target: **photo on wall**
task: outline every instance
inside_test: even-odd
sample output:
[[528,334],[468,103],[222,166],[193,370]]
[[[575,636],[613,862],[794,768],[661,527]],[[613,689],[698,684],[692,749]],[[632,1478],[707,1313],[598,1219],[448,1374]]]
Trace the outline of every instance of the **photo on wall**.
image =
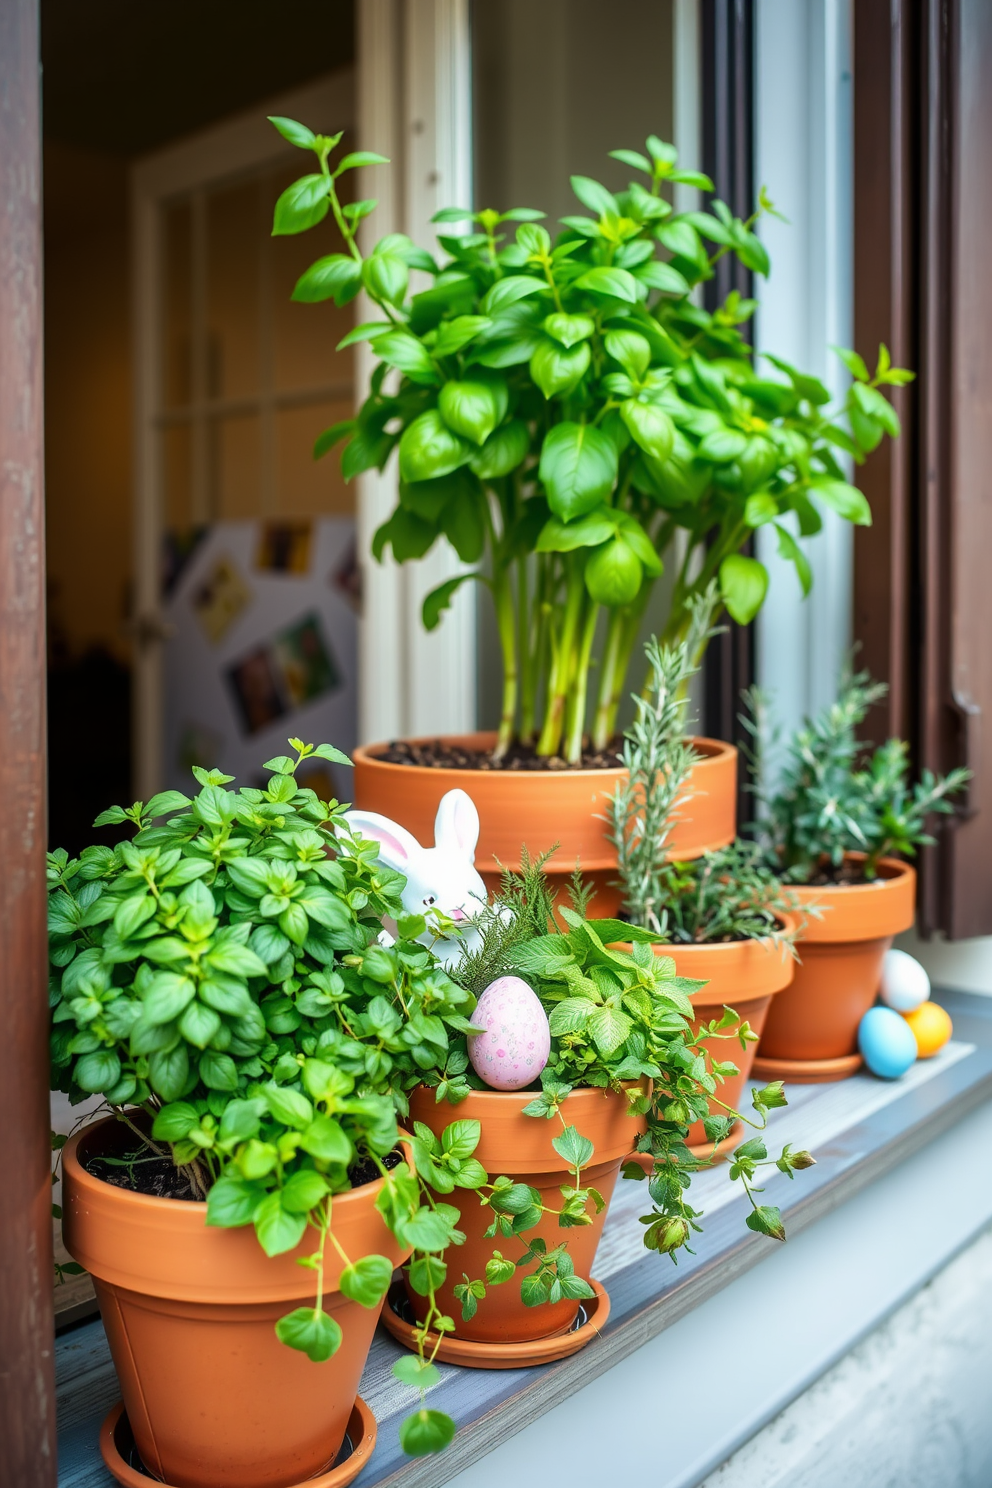
[[[349,755],[357,740],[357,571],[354,521],[350,516],[221,521],[211,526],[191,553],[167,601],[166,618],[171,633],[164,647],[166,785],[188,791],[191,764],[217,768],[246,782],[261,783],[263,760],[286,751],[288,736],[331,743]],[[336,764],[314,788],[346,800],[351,798],[351,771]]]
[[246,733],[253,734],[292,711],[340,686],[341,678],[317,614],[311,613],[279,633],[228,668],[226,672]]

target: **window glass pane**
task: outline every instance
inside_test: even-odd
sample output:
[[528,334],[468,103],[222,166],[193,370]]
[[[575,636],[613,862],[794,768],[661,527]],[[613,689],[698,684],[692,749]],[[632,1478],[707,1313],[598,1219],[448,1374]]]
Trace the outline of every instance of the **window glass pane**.
[[340,468],[341,443],[317,462],[312,457],[313,444],[317,436],[332,424],[353,417],[353,407],[350,399],[282,410],[276,416],[277,477],[279,513],[289,515],[351,514],[355,509],[354,484],[345,485]]
[[192,381],[191,365],[192,343],[192,218],[190,201],[186,199],[165,205],[163,209],[163,339],[162,394],[165,407],[183,406],[190,401]]
[[211,193],[207,202],[207,397],[230,398],[255,394],[259,385],[259,310],[260,238],[269,231],[257,179]]
[[261,511],[262,448],[258,415],[250,414],[213,419],[210,425],[210,454],[212,501],[212,515],[216,520],[258,517]]
[[192,524],[191,475],[191,432],[188,423],[177,423],[161,431],[161,447],[165,526],[172,533],[186,532]]
[[608,150],[622,147],[642,151],[648,133],[672,139],[672,0],[539,0],[471,0],[474,69],[476,202],[479,207],[535,207],[548,213],[551,232],[562,215],[587,212],[570,193],[569,175],[586,174],[614,189],[622,189],[632,177],[630,168],[608,158]]

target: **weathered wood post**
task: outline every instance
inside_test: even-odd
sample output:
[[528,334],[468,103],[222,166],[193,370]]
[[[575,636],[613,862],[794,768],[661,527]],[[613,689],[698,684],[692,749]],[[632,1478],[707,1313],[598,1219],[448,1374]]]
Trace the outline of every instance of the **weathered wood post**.
[[46,834],[41,194],[39,0],[2,0],[0,7],[0,1129],[4,1152],[0,1189],[0,1479],[7,1488],[54,1488],[56,1481],[54,1407],[52,1273],[48,1125],[45,860]]

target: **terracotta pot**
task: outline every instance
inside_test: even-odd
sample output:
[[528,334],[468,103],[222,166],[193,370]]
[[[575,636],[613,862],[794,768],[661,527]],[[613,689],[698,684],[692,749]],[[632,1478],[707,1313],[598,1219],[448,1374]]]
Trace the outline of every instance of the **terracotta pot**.
[[[448,1278],[436,1294],[443,1310],[456,1320],[456,1336],[482,1343],[522,1343],[567,1332],[578,1315],[578,1302],[570,1300],[528,1308],[521,1300],[519,1277],[488,1288],[472,1321],[464,1321],[452,1288],[467,1274],[471,1280],[484,1279],[486,1262],[497,1248],[508,1259],[517,1259],[526,1249],[522,1240],[504,1237],[484,1238],[493,1217],[491,1209],[482,1206],[471,1191],[457,1190],[439,1197],[461,1209],[459,1227],[466,1235],[465,1244],[447,1251]],[[571,1182],[571,1174],[551,1144],[562,1131],[562,1123],[522,1115],[523,1108],[534,1098],[533,1092],[474,1092],[456,1106],[436,1102],[434,1090],[422,1087],[411,1095],[411,1119],[425,1123],[438,1135],[454,1120],[479,1119],[483,1133],[475,1154],[492,1179],[504,1175],[538,1189],[548,1207],[561,1208],[560,1186]],[[622,1161],[628,1157],[634,1141],[646,1127],[643,1118],[629,1116],[624,1094],[587,1089],[573,1092],[560,1109],[566,1125],[573,1125],[594,1144],[593,1164],[583,1170],[583,1183],[599,1189],[608,1207]],[[561,1229],[554,1215],[545,1215],[526,1238],[542,1237],[550,1250],[566,1239],[576,1273],[588,1281],[605,1219],[606,1208],[587,1226]],[[424,1317],[425,1299],[407,1289],[415,1314]]]
[[[354,750],[355,806],[375,811],[400,823],[425,845],[433,844],[434,820],[440,799],[449,789],[462,788],[472,796],[480,814],[481,832],[475,863],[489,888],[497,888],[502,867],[519,868],[522,844],[533,857],[559,843],[547,871],[565,881],[578,864],[597,889],[590,913],[604,917],[614,914],[621,904],[619,890],[610,883],[616,872],[616,856],[605,838],[604,802],[624,773],[622,769],[538,771],[466,770],[391,764],[376,757],[386,745],[372,745]],[[694,749],[702,756],[691,772],[688,787],[694,796],[683,808],[673,833],[671,857],[687,861],[733,841],[736,830],[737,749],[728,743],[706,738],[693,738]],[[488,752],[495,746],[495,732],[452,736],[447,742]]]
[[[797,964],[787,948],[765,939],[707,945],[655,946],[656,954],[673,956],[678,976],[707,980],[708,985],[690,996],[694,1011],[693,1029],[697,1032],[703,1024],[720,1018],[726,1005],[740,1015],[736,1028],[745,1020],[758,1035],[762,1033],[775,997],[791,985]],[[706,1044],[708,1069],[714,1053],[718,1060],[733,1061],[740,1072],[720,1085],[717,1093],[723,1104],[739,1109],[742,1093],[751,1074],[758,1045],[750,1042],[745,1050],[735,1038]],[[689,1130],[688,1145],[709,1151],[712,1147],[699,1120]],[[710,1102],[712,1114],[726,1115],[721,1106]]]
[[[912,866],[894,859],[881,859],[878,878],[869,883],[796,889],[800,903],[817,903],[823,911],[821,919],[809,918],[801,931],[800,958],[791,986],[776,999],[768,1014],[753,1069],[763,1079],[783,1078],[803,1083],[818,1083],[843,1078],[856,1072],[862,1062],[857,1049],[858,1026],[865,1012],[874,1004],[880,983],[882,960],[895,935],[911,927],[914,917],[916,875]],[[852,853],[848,859],[861,863],[865,855]]]
[[[333,1245],[326,1246],[324,1306],[342,1326],[343,1343],[331,1360],[318,1364],[276,1340],[274,1322],[294,1307],[314,1304],[314,1273],[296,1262],[315,1248],[312,1230],[296,1251],[269,1259],[260,1247],[253,1228],[223,1229],[206,1226],[206,1204],[150,1197],[114,1187],[89,1174],[83,1164],[117,1124],[111,1119],[86,1129],[67,1144],[63,1155],[64,1235],[67,1249],[92,1275],[128,1417],[142,1461],[153,1475],[178,1488],[284,1488],[325,1470],[341,1448],[379,1313],[347,1301],[336,1289],[342,1264]],[[374,1208],[382,1180],[334,1198],[333,1230],[350,1257],[379,1253],[399,1264],[406,1256]]]

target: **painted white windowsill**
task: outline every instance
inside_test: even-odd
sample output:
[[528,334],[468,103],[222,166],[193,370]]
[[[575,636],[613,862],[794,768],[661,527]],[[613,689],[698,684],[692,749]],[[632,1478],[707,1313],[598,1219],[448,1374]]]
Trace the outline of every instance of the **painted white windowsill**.
[[448,1488],[504,1488],[511,1481],[526,1485],[552,1481],[559,1471],[564,1443],[571,1443],[567,1473],[570,1488],[590,1488],[650,1469],[654,1488],[693,1488],[845,1355],[938,1272],[992,1220],[992,1185],[988,1184],[987,1155],[992,1137],[992,1102],[785,1245],[608,1372],[554,1408],[453,1479]]

